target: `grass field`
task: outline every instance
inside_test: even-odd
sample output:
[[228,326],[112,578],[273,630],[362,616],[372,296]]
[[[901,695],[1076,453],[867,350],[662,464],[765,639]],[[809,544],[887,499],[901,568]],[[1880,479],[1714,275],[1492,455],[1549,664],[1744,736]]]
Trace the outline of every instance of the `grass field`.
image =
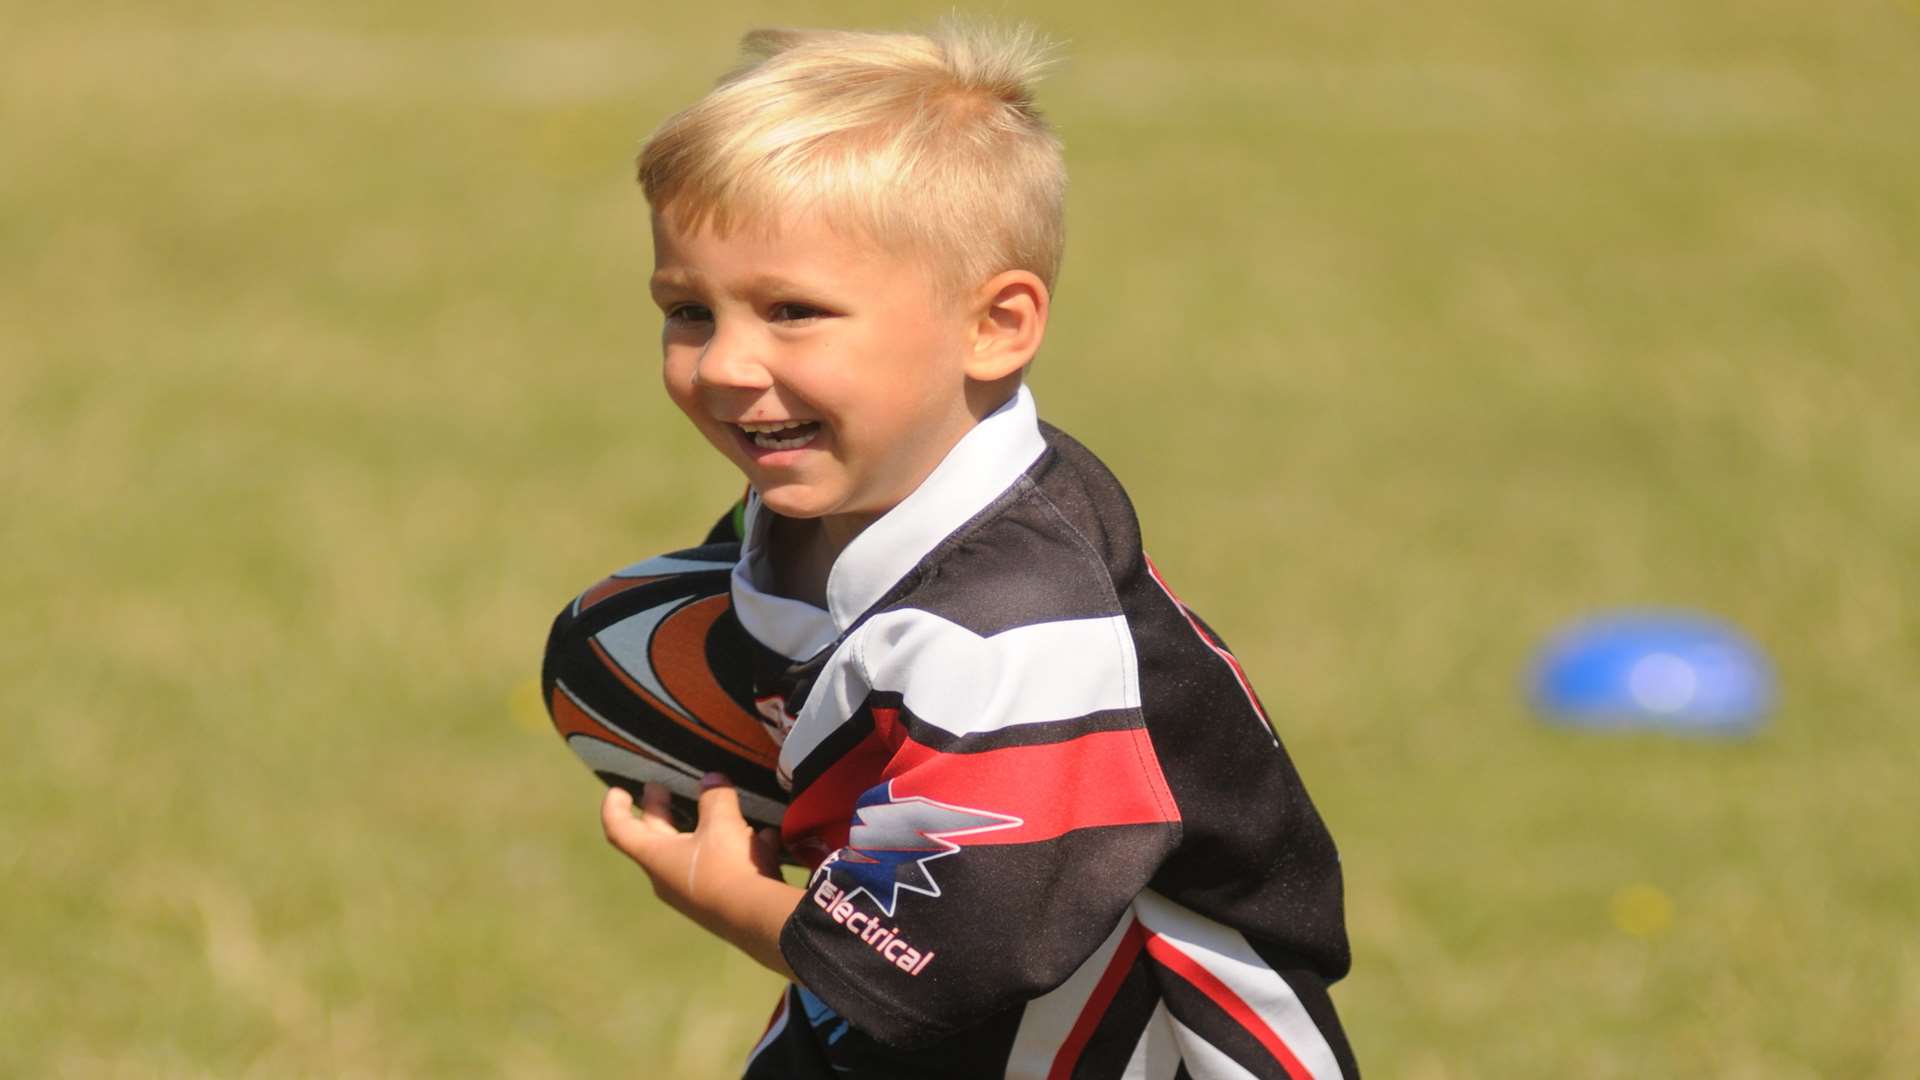
[[[1157,561],[1245,660],[1344,851],[1356,966],[1336,992],[1363,1064],[1375,1077],[1920,1076],[1920,4],[1880,2],[1327,4],[1114,6],[1083,1],[1024,13],[1072,49],[1042,95],[1069,143],[1073,237],[1052,335],[1033,379],[1044,412],[1103,454],[1132,489]],[[531,685],[550,614],[602,571],[694,538],[737,486],[658,392],[643,206],[627,175],[637,140],[729,63],[736,34],[758,23],[900,25],[898,6],[368,3],[3,4],[0,39],[0,567],[0,1076],[730,1075],[774,1002],[774,979],[682,925],[598,836],[597,785],[544,726]],[[1576,735],[1538,726],[1517,690],[1540,636],[1595,607],[1698,606],[1738,621],[1777,658],[1785,701],[1771,728],[1745,743]]]

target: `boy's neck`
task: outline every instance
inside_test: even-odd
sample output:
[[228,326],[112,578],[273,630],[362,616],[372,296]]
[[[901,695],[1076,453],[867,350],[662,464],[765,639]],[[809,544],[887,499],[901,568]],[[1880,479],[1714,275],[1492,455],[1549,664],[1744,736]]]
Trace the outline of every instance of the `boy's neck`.
[[[827,608],[826,594],[831,571],[839,556],[863,530],[879,519],[882,514],[841,514],[805,519],[792,518],[772,513],[767,550],[773,575],[773,593]],[[1018,372],[1006,378],[989,382],[969,380],[966,389],[967,407],[972,416],[968,431],[1010,401],[1019,391],[1022,376]]]
[[876,517],[849,515],[837,515],[829,518],[797,519],[774,514],[771,521],[767,549],[773,574],[773,593],[825,608],[827,586],[833,565],[841,553]]

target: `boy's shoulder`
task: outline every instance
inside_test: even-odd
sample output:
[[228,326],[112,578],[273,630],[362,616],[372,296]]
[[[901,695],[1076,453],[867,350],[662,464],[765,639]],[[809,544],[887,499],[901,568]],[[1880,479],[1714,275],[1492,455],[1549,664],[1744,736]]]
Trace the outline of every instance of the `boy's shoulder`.
[[[972,490],[969,501],[940,500],[954,525],[916,551],[917,558],[820,659],[819,680],[806,709],[849,716],[861,695],[899,695],[903,719],[922,742],[943,747],[960,738],[973,748],[1138,725],[1141,696],[1139,650],[1128,613],[1144,561],[1131,505],[1116,480],[1085,447],[1050,425],[1033,423],[1029,455]],[[936,494],[947,496],[966,487],[951,471],[935,478]],[[783,752],[796,770],[813,747],[804,737]],[[881,538],[916,536],[897,519]],[[949,463],[981,459],[977,443]],[[903,505],[908,516],[927,513],[927,503]],[[871,548],[858,553],[863,560],[879,561]]]
[[880,612],[910,609],[928,612],[985,637],[1035,623],[1108,618],[1123,615],[1121,593],[1144,566],[1139,527],[1131,501],[1119,481],[1091,451],[1060,429],[1041,421],[1038,427],[1047,448],[1015,481],[928,553],[877,607]]

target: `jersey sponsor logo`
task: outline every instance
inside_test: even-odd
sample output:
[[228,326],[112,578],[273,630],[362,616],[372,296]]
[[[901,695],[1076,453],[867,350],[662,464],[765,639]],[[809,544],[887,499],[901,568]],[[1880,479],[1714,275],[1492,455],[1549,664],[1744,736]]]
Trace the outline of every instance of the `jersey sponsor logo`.
[[899,928],[885,925],[880,917],[860,910],[851,899],[863,889],[844,890],[835,885],[823,871],[817,874],[815,886],[811,894],[813,903],[827,913],[830,918],[870,947],[884,959],[909,975],[918,976],[934,959],[936,952],[931,950],[924,952],[910,945],[901,937]]
[[855,804],[855,816],[846,846],[830,856],[826,863],[857,883],[847,894],[867,893],[887,917],[893,917],[902,889],[936,898],[942,894],[926,864],[959,852],[962,846],[954,839],[1023,825],[1022,818],[943,803],[917,795],[895,799],[890,781],[867,791]]

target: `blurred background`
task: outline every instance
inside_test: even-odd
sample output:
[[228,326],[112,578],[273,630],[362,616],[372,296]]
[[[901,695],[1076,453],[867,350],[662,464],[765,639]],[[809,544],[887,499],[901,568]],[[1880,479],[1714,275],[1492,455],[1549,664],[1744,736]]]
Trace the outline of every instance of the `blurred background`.
[[[1160,567],[1239,651],[1344,852],[1356,966],[1335,992],[1363,1065],[1376,1077],[1920,1076],[1920,773],[1920,3],[1762,0],[1165,5],[1082,2],[981,12],[1029,19],[1070,50],[1040,95],[1068,142],[1072,239],[1051,336],[1032,380],[1044,413],[1097,450],[1131,488]],[[4,4],[0,61],[0,1075],[733,1075],[776,1000],[774,978],[678,921],[599,836],[598,785],[546,726],[534,684],[547,621],[572,594],[626,561],[695,541],[738,486],[659,392],[645,212],[629,163],[643,135],[730,65],[738,33],[757,24],[908,26],[948,11],[943,3],[260,2]],[[1524,672],[1545,634],[1589,610],[1654,605],[1706,609],[1743,627],[1779,665],[1780,712],[1745,741],[1554,730],[1528,712]]]

